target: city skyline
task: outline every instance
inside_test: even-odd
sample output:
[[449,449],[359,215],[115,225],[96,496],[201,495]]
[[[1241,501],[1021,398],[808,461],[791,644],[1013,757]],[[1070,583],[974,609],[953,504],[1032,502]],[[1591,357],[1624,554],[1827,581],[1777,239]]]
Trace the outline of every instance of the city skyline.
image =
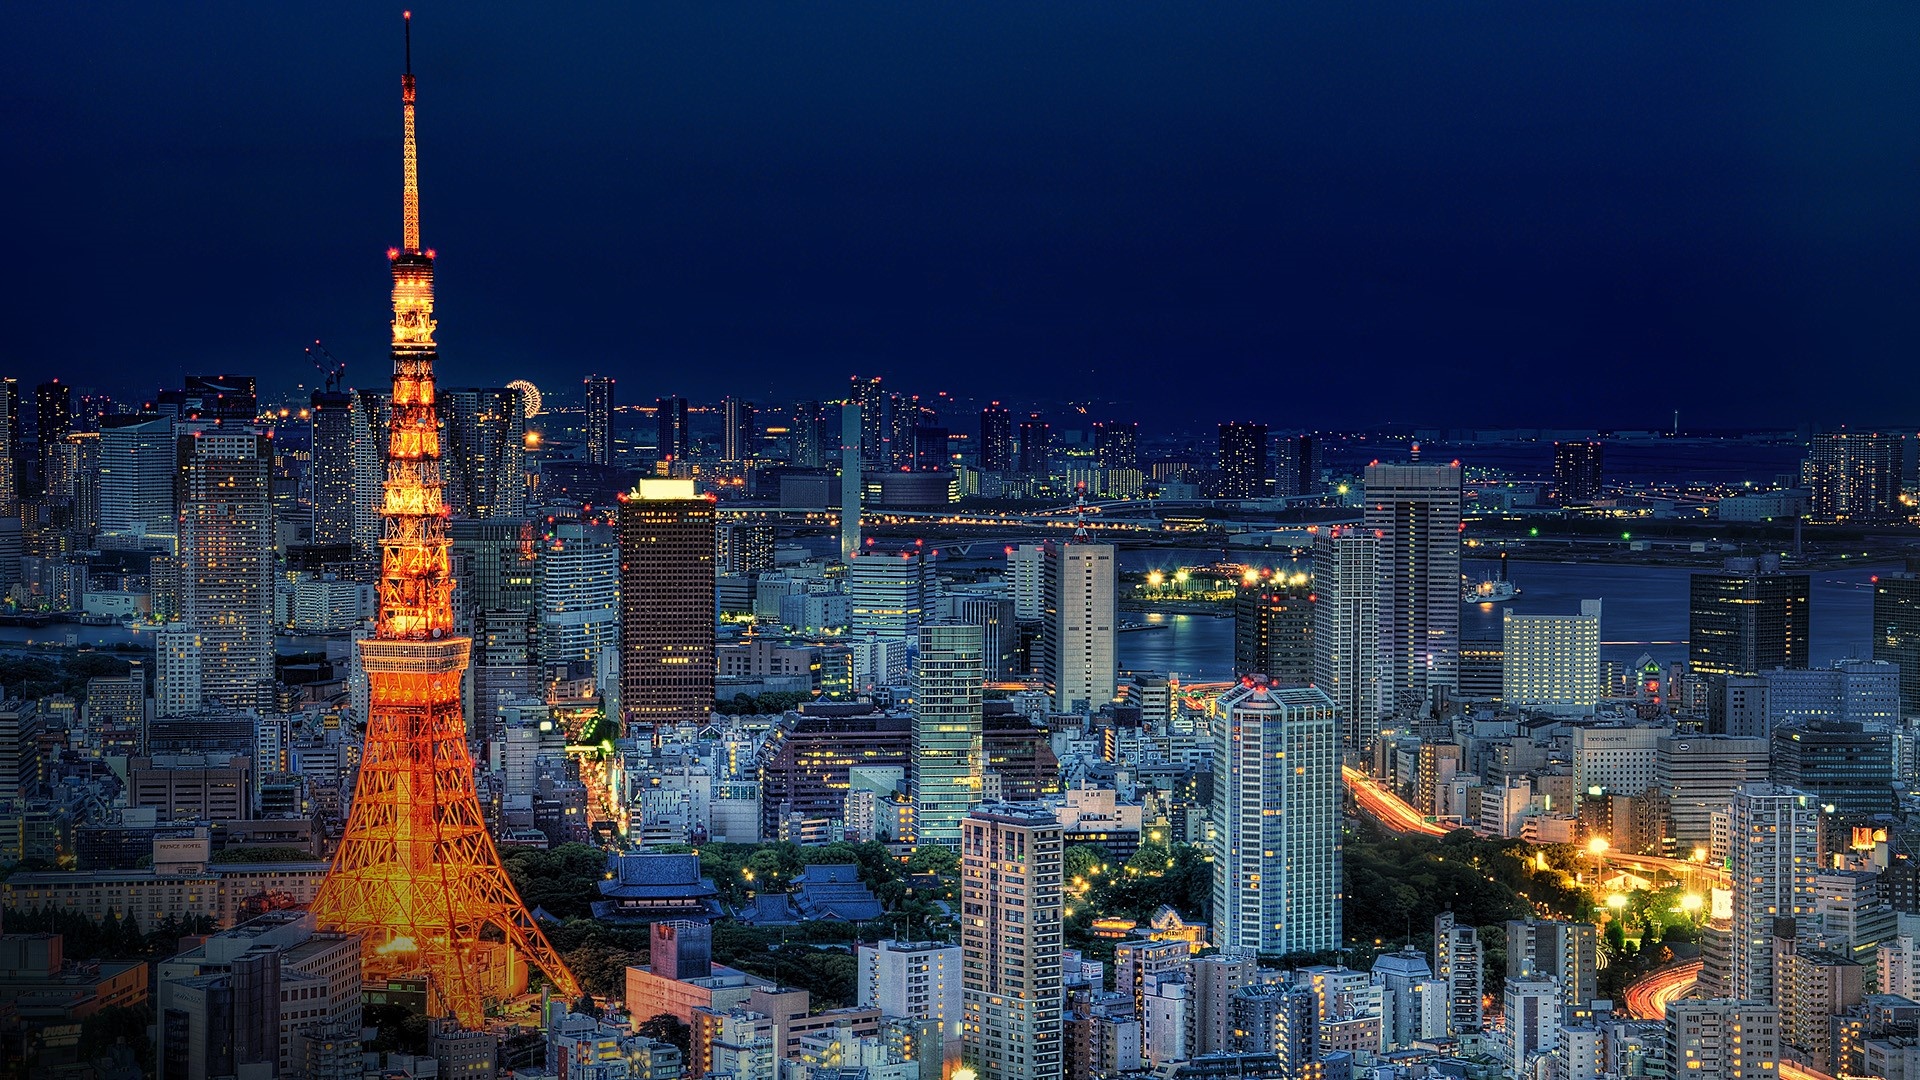
[[[1367,395],[1318,399],[1308,426],[1436,420],[1446,412],[1660,428],[1675,407],[1697,424],[1887,422],[1898,393],[1860,400],[1837,382],[1773,394],[1808,362],[1847,361],[1863,380],[1902,385],[1913,332],[1893,317],[1913,280],[1916,220],[1894,163],[1912,157],[1920,79],[1891,47],[1911,11],[1806,16],[1702,11],[1643,13],[1640,22],[1528,12],[1485,22],[1416,11],[1391,20],[1323,9],[1102,12],[984,8],[963,16],[910,10],[799,16],[639,11],[467,19],[429,10],[445,75],[424,132],[449,274],[450,376],[466,386],[558,369],[569,385],[601,362],[631,396],[819,400],[858,370],[918,389],[1004,397],[1010,370],[1037,400],[1075,398],[1089,382],[1178,420],[1228,420],[1208,394],[1163,395],[1165,375],[1203,365],[1227,386],[1324,364],[1376,366]],[[50,264],[19,291],[22,373],[141,392],[188,369],[305,373],[295,350],[317,337],[334,345],[356,387],[378,384],[380,344],[365,282],[390,221],[391,121],[381,115],[388,54],[366,47],[392,12],[368,8],[222,16],[20,12],[1,91],[24,105],[17,146],[46,167],[9,173],[7,194],[44,210],[22,224],[21,242]],[[233,238],[273,253],[281,273],[240,280],[228,271]],[[104,316],[55,283],[83,273],[116,302]],[[1574,386],[1536,373],[1565,366],[1611,373]],[[229,322],[216,337],[202,331],[216,295]],[[549,273],[554,243],[569,244],[569,274]]]

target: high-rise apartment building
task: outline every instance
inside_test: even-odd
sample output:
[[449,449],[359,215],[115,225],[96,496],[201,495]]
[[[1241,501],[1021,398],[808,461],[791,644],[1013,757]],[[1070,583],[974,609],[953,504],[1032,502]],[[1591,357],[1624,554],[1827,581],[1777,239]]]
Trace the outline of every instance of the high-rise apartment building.
[[861,522],[864,466],[861,457],[864,421],[862,408],[857,405],[847,405],[840,408],[841,447],[840,452],[840,533],[842,562],[849,564],[861,548]]
[[848,576],[851,601],[850,633],[859,637],[870,633],[882,638],[910,638],[916,634],[925,618],[926,597],[929,569],[924,549],[916,545],[897,551],[884,552],[870,549],[859,552],[850,561]]
[[692,445],[688,417],[688,403],[685,397],[671,396],[656,399],[656,415],[657,433],[656,438],[657,460],[661,462],[682,462],[689,456]]
[[1457,690],[1460,641],[1460,533],[1462,522],[1462,471],[1459,465],[1374,465],[1367,466],[1364,475],[1365,505],[1363,526],[1380,537],[1379,566],[1383,708],[1414,709],[1427,701],[1433,689]]
[[1582,600],[1579,615],[1521,614],[1506,609],[1502,621],[1503,659],[1502,699],[1504,706],[1583,715],[1593,713],[1601,697],[1600,644],[1601,600]]
[[1557,980],[1565,1006],[1584,1007],[1591,1002],[1597,990],[1597,953],[1596,928],[1593,924],[1558,920],[1507,920],[1506,927],[1507,953],[1507,975],[1509,979],[1543,977]]
[[516,387],[451,389],[439,391],[438,400],[446,436],[445,449],[447,496],[455,518],[514,517],[526,512],[526,418],[523,392]]
[[19,382],[16,378],[0,378],[0,408],[5,411],[4,425],[0,425],[0,434],[6,438],[5,456],[10,462],[9,472],[11,476],[16,500],[22,492],[21,486],[25,481],[26,464],[21,425],[21,415],[22,405]]
[[1742,1000],[1774,1001],[1774,920],[1812,916],[1816,901],[1812,877],[1819,868],[1818,808],[1811,795],[1778,785],[1753,783],[1734,793],[1730,814],[1729,867],[1732,884],[1731,958],[1728,983],[1729,995]]
[[201,639],[200,680],[203,698],[237,708],[268,709],[273,703],[274,671],[273,517],[270,494],[271,439],[255,431],[209,428],[179,437],[177,451],[180,464],[176,499],[179,509],[180,587],[183,619]]
[[1910,559],[1905,571],[1879,574],[1875,579],[1871,630],[1872,660],[1889,662],[1898,666],[1901,707],[1904,714],[1920,713],[1920,572],[1920,566]]
[[1334,528],[1318,532],[1314,541],[1312,585],[1315,684],[1333,700],[1342,727],[1342,743],[1350,751],[1369,752],[1377,735],[1383,710],[1380,673],[1380,540],[1370,531]]
[[615,379],[595,374],[587,377],[584,384],[585,394],[585,418],[584,429],[587,459],[591,464],[614,465],[614,428],[613,424]]
[[962,821],[961,940],[963,959],[963,1058],[982,1080],[1058,1080],[1063,1074],[1062,975],[1062,827],[1051,810],[1036,804],[989,803],[975,809]]
[[1236,676],[1265,675],[1276,684],[1306,684],[1315,681],[1315,648],[1313,638],[1315,605],[1303,575],[1301,581],[1258,581],[1241,585],[1234,602],[1234,672]]
[[1583,504],[1591,502],[1601,494],[1603,474],[1603,444],[1597,441],[1555,442],[1553,463],[1554,497],[1563,504]]
[[37,386],[35,392],[38,475],[44,480],[51,468],[54,449],[74,428],[70,388],[56,379]]
[[1780,573],[1778,559],[1742,559],[1728,559],[1722,571],[1693,573],[1690,579],[1689,624],[1689,668],[1695,675],[1725,675],[1764,672],[1777,667],[1807,668],[1810,655],[1810,576],[1804,573]]
[[339,390],[315,389],[310,396],[311,458],[307,473],[307,500],[312,516],[312,543],[317,546],[351,546],[354,522],[353,395]]
[[356,403],[352,415],[354,480],[353,541],[356,574],[364,581],[377,580],[381,559],[379,545],[384,526],[382,513],[392,414],[391,393],[384,391],[357,388],[353,393]]
[[642,479],[619,505],[620,569],[619,573],[621,706],[628,721],[650,724],[704,723],[711,714],[715,682],[714,590],[715,514],[713,501],[696,494],[692,480]]
[[868,472],[885,471],[890,467],[889,442],[891,431],[889,397],[883,388],[881,376],[866,378],[856,375],[851,377],[851,385],[848,402],[859,409],[859,457],[863,470]]
[[1279,496],[1306,496],[1322,492],[1325,486],[1321,478],[1324,467],[1320,440],[1310,433],[1278,437],[1274,442],[1274,495]]
[[1316,687],[1273,687],[1262,678],[1249,678],[1220,696],[1215,741],[1213,822],[1217,831],[1214,864],[1214,942],[1222,949],[1274,954],[1326,951],[1340,948],[1342,895],[1340,817],[1341,751],[1334,703]]
[[755,409],[752,403],[728,396],[722,403],[722,460],[731,463],[742,463],[755,459],[758,440],[758,428]]
[[176,533],[175,488],[178,449],[171,418],[143,414],[105,419],[100,434],[99,492],[99,529],[108,533],[172,536]]
[[1050,425],[1036,414],[1019,424],[1018,442],[1017,471],[1024,476],[1043,479],[1050,475]]
[[838,457],[837,410],[816,401],[808,401],[797,404],[793,411],[791,438],[792,459],[795,465],[806,468],[823,468],[832,464]]
[[1229,422],[1218,425],[1218,466],[1219,478],[1217,493],[1222,498],[1245,499],[1267,497],[1270,477],[1268,447],[1268,428],[1267,424],[1248,422]]
[[1900,521],[1912,514],[1901,503],[1904,441],[1901,435],[1842,431],[1814,435],[1802,468],[1804,486],[1808,489],[1808,516],[1817,521],[1869,524]]
[[1117,688],[1117,640],[1116,551],[1111,545],[1076,542],[1050,542],[1044,546],[1042,563],[1043,583],[1042,671],[1056,712],[1082,712],[1097,709],[1111,701]]
[[979,467],[985,472],[1004,473],[1013,471],[1015,463],[1014,429],[1011,410],[997,402],[993,402],[981,410],[980,421]]
[[914,806],[918,843],[959,848],[961,819],[980,801],[984,763],[983,727],[984,635],[981,627],[943,622],[918,628],[918,652],[914,662],[914,700],[909,785]]
[[1665,1017],[1666,1076],[1691,1080],[1767,1080],[1776,1075],[1780,1052],[1780,1010],[1764,1000],[1680,1000],[1668,1004]]
[[857,1006],[878,1009],[883,1016],[937,1021],[943,1043],[950,1044],[953,1053],[941,1055],[957,1060],[963,1025],[962,974],[962,948],[943,942],[913,942],[882,939],[871,945],[862,944],[857,947]]
[[1434,949],[1433,970],[1436,977],[1446,984],[1446,1033],[1452,1037],[1481,1030],[1484,1025],[1483,970],[1484,955],[1476,926],[1457,924],[1452,911],[1445,911],[1436,916],[1434,927]]
[[1140,468],[1139,443],[1139,424],[1135,422],[1109,421],[1099,421],[1094,424],[1094,452],[1096,461],[1102,469],[1136,469]]
[[1014,603],[1015,617],[1022,622],[1035,622],[1041,619],[1046,609],[1045,594],[1044,547],[1038,544],[1023,544],[1006,550],[1008,591]]
[[[541,655],[545,664],[579,661],[594,665],[598,672],[602,653],[618,646],[620,625],[619,589],[620,583],[619,560],[614,528],[571,521],[556,524],[541,556]],[[706,550],[711,554],[711,539]]]

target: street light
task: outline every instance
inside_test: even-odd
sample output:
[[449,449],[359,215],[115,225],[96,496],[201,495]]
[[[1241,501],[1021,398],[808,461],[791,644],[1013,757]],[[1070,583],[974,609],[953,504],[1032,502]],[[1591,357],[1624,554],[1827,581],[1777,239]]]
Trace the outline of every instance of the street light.
[[1704,905],[1704,899],[1700,895],[1688,893],[1681,898],[1680,905],[1683,911],[1690,913],[1696,913],[1701,910]]

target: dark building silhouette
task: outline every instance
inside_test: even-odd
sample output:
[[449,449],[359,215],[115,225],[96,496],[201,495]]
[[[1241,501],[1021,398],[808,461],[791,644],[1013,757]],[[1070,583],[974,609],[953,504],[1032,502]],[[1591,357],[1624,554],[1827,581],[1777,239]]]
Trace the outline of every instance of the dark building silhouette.
[[1751,674],[1779,667],[1802,669],[1808,667],[1810,639],[1810,576],[1802,573],[1781,573],[1777,559],[1730,559],[1722,571],[1691,574],[1689,613],[1689,664],[1696,675]]

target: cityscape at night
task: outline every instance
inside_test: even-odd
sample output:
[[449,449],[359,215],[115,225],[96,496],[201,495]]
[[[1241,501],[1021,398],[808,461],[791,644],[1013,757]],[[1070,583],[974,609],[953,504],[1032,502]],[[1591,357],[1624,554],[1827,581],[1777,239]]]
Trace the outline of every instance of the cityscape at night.
[[0,1078],[80,1080],[1920,1080],[1920,413],[1909,409],[1920,290],[1920,9],[1082,5],[370,9],[21,9],[1,13],[17,263],[0,390]]

